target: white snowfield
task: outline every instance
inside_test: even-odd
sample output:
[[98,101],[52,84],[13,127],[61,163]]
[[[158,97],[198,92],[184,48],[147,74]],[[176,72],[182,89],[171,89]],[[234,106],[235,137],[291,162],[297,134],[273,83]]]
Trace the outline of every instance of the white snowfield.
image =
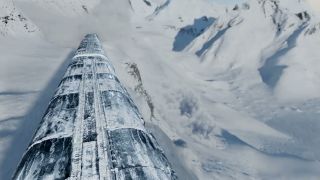
[[[162,146],[179,179],[238,179],[248,179],[315,180],[320,178],[320,72],[320,16],[303,0],[263,0],[233,1],[226,4],[220,0],[107,0],[82,1],[68,0],[64,1],[44,0],[1,0],[0,5],[0,113],[0,179],[10,179],[37,128],[49,102],[65,71],[73,49],[86,33],[97,33],[121,81],[136,104],[148,126]],[[73,92],[78,85],[76,81],[57,93]],[[101,88],[120,88],[116,86],[101,86]],[[73,75],[77,74],[76,69],[68,71]],[[90,151],[90,143],[83,146]]]

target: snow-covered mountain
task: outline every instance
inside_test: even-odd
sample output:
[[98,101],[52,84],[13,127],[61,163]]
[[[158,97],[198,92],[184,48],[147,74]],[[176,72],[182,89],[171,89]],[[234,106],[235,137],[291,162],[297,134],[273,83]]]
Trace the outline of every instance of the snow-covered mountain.
[[0,1],[0,49],[1,53],[0,86],[0,136],[0,162],[1,166],[0,179],[9,179],[15,169],[39,122],[67,65],[68,55],[85,34],[94,32],[99,34],[107,54],[113,62],[119,78],[134,99],[147,122],[147,126],[152,130],[166,154],[177,173],[190,172],[187,177],[195,179],[315,179],[320,176],[319,132],[320,128],[320,84],[319,80],[320,64],[320,18],[304,0],[259,0],[235,1],[226,5],[216,0],[97,0],[91,1],[17,0],[11,1]]
[[1,20],[0,27],[0,33],[2,37],[5,36],[9,35],[20,36],[27,36],[30,34],[34,34],[40,30],[28,19],[23,15],[19,9],[15,6],[14,1],[8,0],[3,0],[0,5],[1,10],[0,15],[0,22]]

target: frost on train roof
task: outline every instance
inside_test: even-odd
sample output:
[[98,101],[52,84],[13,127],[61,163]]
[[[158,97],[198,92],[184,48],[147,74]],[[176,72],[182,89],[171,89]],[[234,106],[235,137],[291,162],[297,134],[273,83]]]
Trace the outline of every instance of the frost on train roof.
[[93,54],[104,55],[104,50],[103,52],[102,46],[98,38],[97,34],[87,34],[83,40],[81,42],[75,54],[75,56],[84,55],[91,55]]

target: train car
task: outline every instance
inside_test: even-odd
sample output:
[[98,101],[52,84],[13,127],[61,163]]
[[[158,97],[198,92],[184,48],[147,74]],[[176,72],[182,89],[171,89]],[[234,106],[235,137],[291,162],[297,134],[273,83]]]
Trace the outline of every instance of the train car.
[[168,160],[152,134],[145,129],[143,119],[137,107],[126,90],[122,85],[117,77],[113,66],[105,55],[100,42],[96,34],[88,34],[84,38],[71,61],[63,78],[42,119],[41,123],[23,157],[13,177],[14,180],[54,180],[58,179],[79,180],[125,180],[129,179],[146,180],[173,180],[177,178]]

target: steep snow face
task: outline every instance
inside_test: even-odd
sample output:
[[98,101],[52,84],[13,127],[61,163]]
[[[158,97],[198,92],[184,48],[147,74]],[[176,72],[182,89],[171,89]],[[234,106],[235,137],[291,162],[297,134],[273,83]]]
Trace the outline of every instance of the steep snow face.
[[173,46],[173,51],[181,51],[193,41],[196,37],[200,35],[213,23],[214,23],[215,19],[211,17],[209,18],[205,16],[202,17],[194,20],[194,24],[193,25],[189,25],[180,29],[178,34],[176,35],[175,40]]
[[76,1],[78,0],[66,0],[62,1],[48,0],[33,0],[29,1],[25,0],[18,0],[18,2],[25,2],[37,4],[37,6],[39,6],[46,9],[47,11],[57,13],[57,14],[69,17],[82,16],[80,15],[86,14],[93,11],[92,10],[100,3],[100,0],[89,0],[91,1],[82,0]]
[[13,1],[9,0],[4,0],[0,2],[0,36],[12,35],[15,36],[33,35],[39,32],[38,28],[22,13],[20,11],[15,5]]
[[[310,64],[314,64],[314,58],[308,58],[304,61],[299,61],[302,57],[290,56],[291,50],[308,46],[303,43],[319,43],[319,38],[314,35],[310,35],[314,38],[307,38],[311,33],[307,32],[317,32],[317,25],[310,20],[317,17],[312,16],[307,6],[303,2],[295,1],[289,4],[284,1],[268,0],[263,0],[259,1],[255,1],[237,6],[230,10],[223,16],[218,17],[214,24],[210,27],[201,35],[193,35],[194,39],[189,46],[185,47],[186,51],[194,53],[199,56],[202,62],[208,67],[208,71],[211,72],[213,68],[220,72],[233,71],[247,69],[239,74],[247,74],[248,71],[255,75],[253,77],[258,84],[260,80],[272,89],[276,89],[274,94],[281,99],[304,100],[319,97],[318,91],[319,89],[316,76],[318,69],[305,67]],[[294,59],[304,66],[308,74],[303,77],[296,78],[296,69]],[[304,83],[308,90],[303,90],[287,85],[297,83],[292,80],[297,80],[301,83]],[[308,52],[314,54],[319,54],[315,48],[308,48]],[[286,96],[280,91],[291,92]]]
[[[41,38],[58,45],[71,48],[77,46],[76,42],[89,32],[94,32],[102,35],[103,38],[109,39],[116,38],[120,33],[129,34],[131,26],[130,21],[130,15],[132,14],[129,3],[126,1],[111,0],[106,2],[97,0],[89,1],[76,1],[72,0],[62,1],[41,1],[15,0],[15,4],[22,9],[24,9],[24,13],[41,29],[42,34]],[[108,36],[104,35],[108,32]],[[55,28],[58,26],[62,28]]]

